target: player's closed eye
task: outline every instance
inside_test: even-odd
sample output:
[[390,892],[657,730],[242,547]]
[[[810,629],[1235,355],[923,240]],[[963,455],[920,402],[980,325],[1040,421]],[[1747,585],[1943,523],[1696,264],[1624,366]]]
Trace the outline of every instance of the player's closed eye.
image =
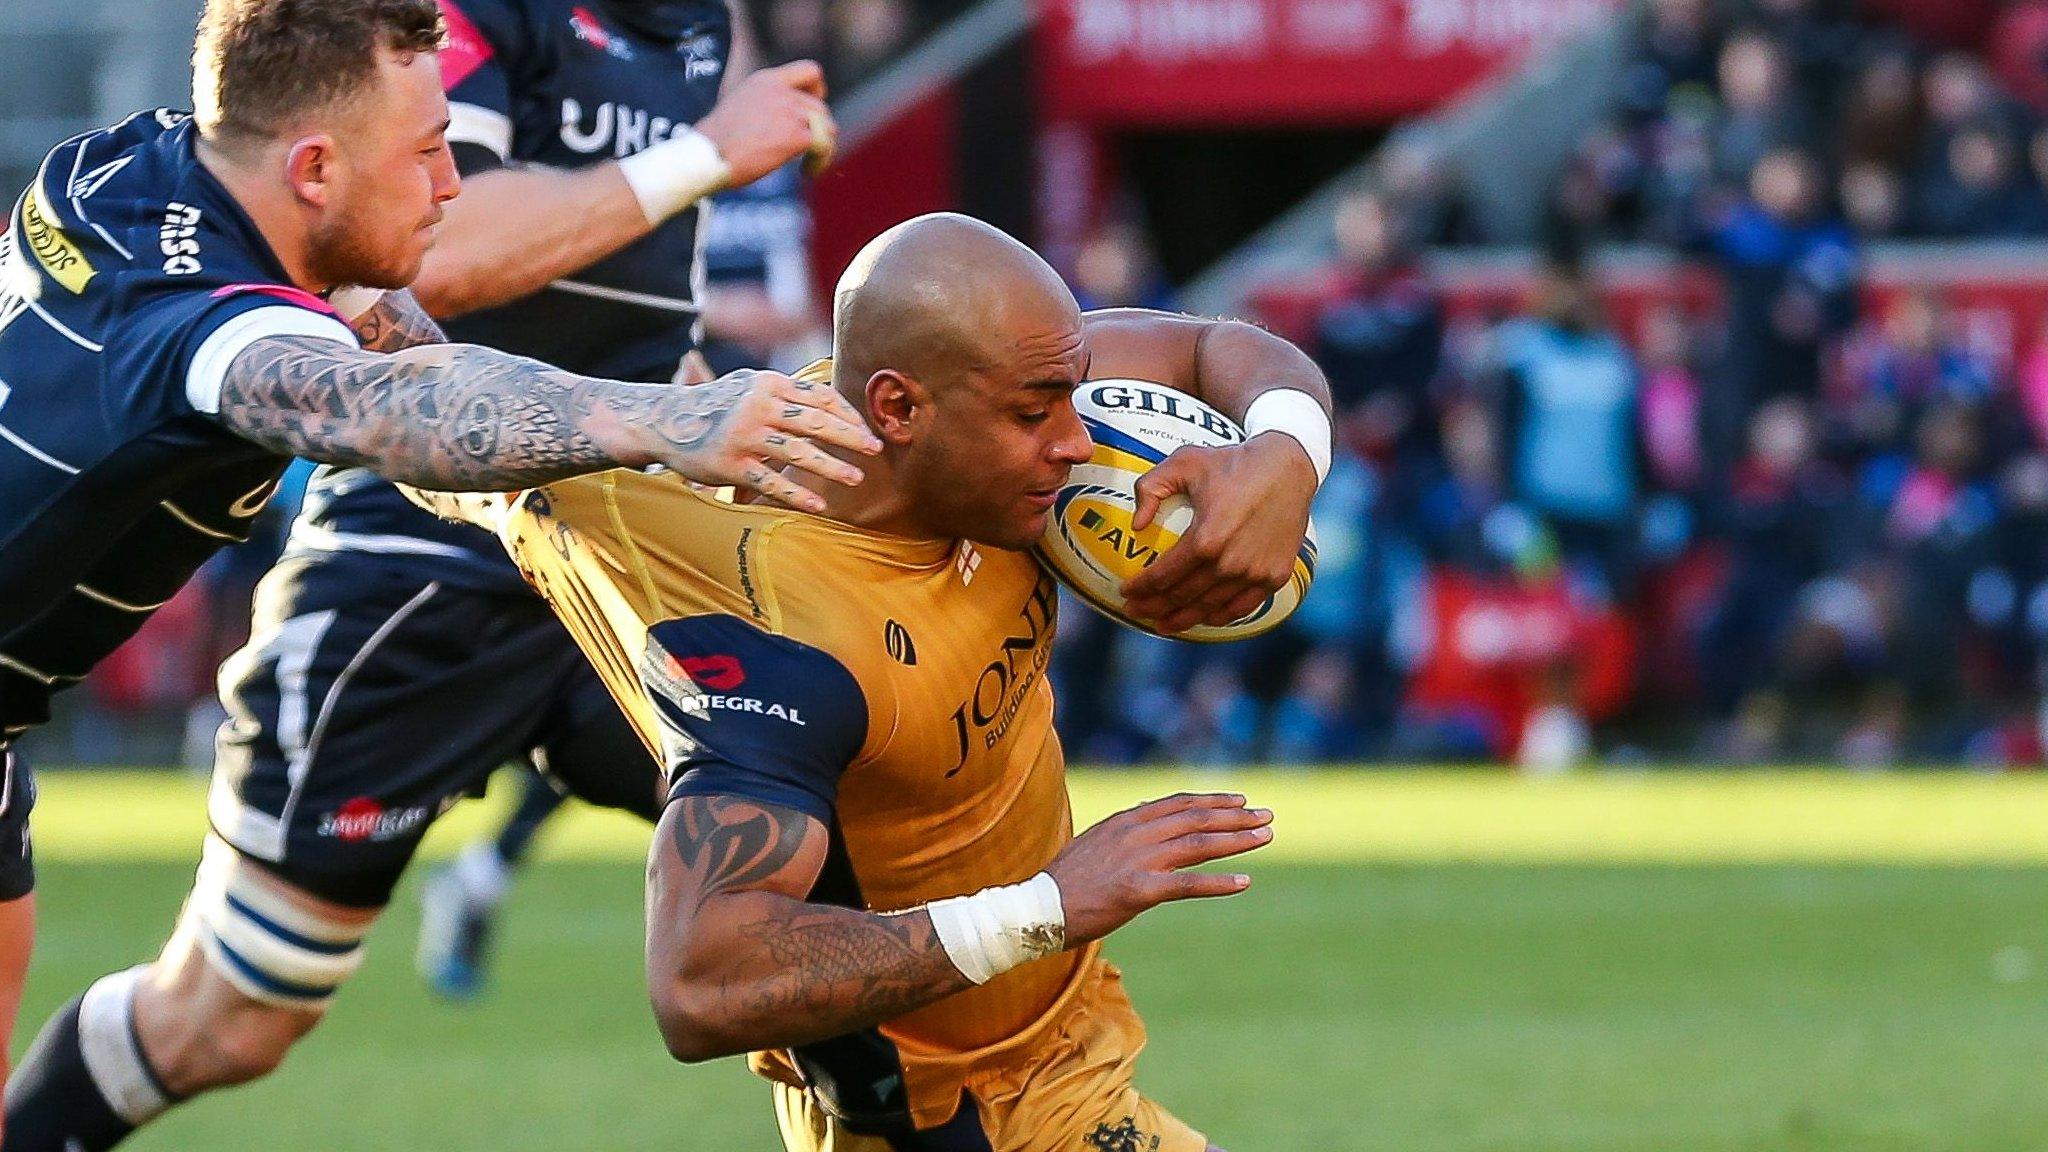
[[1034,425],[1041,424],[1050,417],[1050,409],[1019,413],[1019,420],[1028,425]]

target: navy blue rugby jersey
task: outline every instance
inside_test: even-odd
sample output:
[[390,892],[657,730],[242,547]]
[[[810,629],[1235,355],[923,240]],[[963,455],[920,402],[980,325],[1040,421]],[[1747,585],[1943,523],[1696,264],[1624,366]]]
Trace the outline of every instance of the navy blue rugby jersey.
[[0,745],[47,717],[49,696],[76,681],[140,627],[221,546],[244,539],[288,461],[221,428],[214,417],[225,371],[237,353],[266,335],[303,335],[355,346],[355,337],[322,300],[295,287],[256,226],[195,156],[196,131],[185,114],[158,109],[67,141],[48,154],[30,187],[16,200],[0,243]]
[[[464,176],[512,163],[575,169],[629,156],[700,120],[716,103],[730,45],[730,17],[722,0],[662,3],[663,28],[625,19],[602,0],[440,0],[451,38],[439,61],[451,104],[448,140]],[[451,339],[527,356],[582,374],[644,383],[676,379],[682,359],[699,341],[698,303],[703,289],[701,238],[709,211],[701,205],[678,214],[637,242],[523,300],[455,318],[443,326]],[[526,587],[498,544],[478,529],[439,522],[407,502],[387,482],[359,469],[322,469],[309,486],[307,504],[292,534],[289,555],[393,563],[457,586],[490,591],[523,591]]]

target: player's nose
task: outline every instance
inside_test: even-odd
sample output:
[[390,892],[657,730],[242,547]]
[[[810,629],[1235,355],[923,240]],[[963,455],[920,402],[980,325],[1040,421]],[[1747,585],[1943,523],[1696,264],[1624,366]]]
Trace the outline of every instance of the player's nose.
[[1061,405],[1062,410],[1055,418],[1057,424],[1056,435],[1051,447],[1050,458],[1059,463],[1069,466],[1086,462],[1093,453],[1093,443],[1077,411],[1070,405]]
[[460,194],[461,178],[450,150],[443,148],[432,171],[433,195],[436,203],[446,203]]

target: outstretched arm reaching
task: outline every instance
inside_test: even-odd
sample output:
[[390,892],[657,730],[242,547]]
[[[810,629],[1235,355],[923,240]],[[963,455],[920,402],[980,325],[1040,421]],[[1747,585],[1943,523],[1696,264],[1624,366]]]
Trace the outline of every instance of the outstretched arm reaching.
[[[963,940],[961,925],[983,919],[990,891],[888,915],[806,901],[823,866],[830,834],[819,820],[794,809],[732,796],[687,794],[672,803],[657,830],[648,875],[648,971],[650,995],[670,1052],[690,1062],[744,1051],[795,1046],[873,1026],[989,979],[1011,963],[1049,955],[1106,935],[1148,908],[1173,900],[1234,894],[1248,886],[1246,877],[1181,870],[1255,849],[1269,841],[1271,812],[1245,807],[1242,795],[1182,794],[1117,814],[1072,840],[1042,875],[1055,890],[1052,922],[1003,924],[1014,940]],[[985,963],[991,955],[1008,957],[992,971]],[[985,904],[963,915],[959,908],[977,900]]]
[[[446,343],[447,338],[438,324],[423,308],[411,288],[382,292],[373,305],[347,322],[365,351],[386,353],[428,344]],[[334,301],[340,302],[338,293]]]
[[[738,372],[697,387],[625,383],[581,376],[475,345],[430,344],[388,354],[360,351],[313,337],[275,336],[255,341],[234,358],[221,387],[218,418],[229,429],[278,453],[370,468],[391,479],[425,488],[471,491],[511,490],[614,467],[662,464],[701,484],[740,486],[796,507],[822,511],[823,500],[778,474],[789,464],[838,483],[858,483],[862,473],[822,449],[823,444],[872,454],[880,448],[857,413],[832,388],[766,372]],[[402,321],[386,316],[396,333]]]

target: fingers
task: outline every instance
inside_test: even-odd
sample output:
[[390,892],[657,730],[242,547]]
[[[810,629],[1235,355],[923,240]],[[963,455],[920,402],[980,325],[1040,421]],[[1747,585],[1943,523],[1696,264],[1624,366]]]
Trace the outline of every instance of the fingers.
[[1230,832],[1201,833],[1179,838],[1166,845],[1169,854],[1167,858],[1173,868],[1179,869],[1245,854],[1263,847],[1272,841],[1274,833],[1271,827],[1261,827]]
[[828,110],[812,111],[809,116],[810,142],[805,154],[804,171],[808,177],[815,178],[830,164],[836,151],[837,131],[836,123]]
[[[1188,537],[1184,537],[1165,552],[1143,572],[1127,581],[1121,590],[1126,600],[1126,607],[1142,618],[1162,613],[1168,606],[1167,601],[1183,581],[1196,574],[1206,561]],[[1152,609],[1150,613],[1139,612],[1139,608]]]
[[1159,818],[1149,824],[1148,829],[1162,842],[1198,834],[1243,831],[1266,827],[1272,823],[1273,815],[1269,809],[1241,807],[1203,807],[1184,809]]
[[1154,820],[1192,809],[1243,808],[1247,799],[1239,793],[1193,793],[1183,792],[1156,799],[1119,813],[1118,817],[1127,818],[1142,822]]
[[859,484],[863,474],[856,466],[837,459],[825,450],[827,446],[866,455],[876,455],[882,446],[861,417],[828,385],[780,378],[761,402],[767,407],[762,436],[762,454],[779,464],[790,464],[837,483]]
[[808,440],[799,438],[785,432],[770,432],[764,439],[767,458],[772,464],[792,466],[831,482],[849,486],[858,485],[864,478],[864,474],[859,468],[832,455]]
[[[1171,586],[1148,598],[1141,598],[1136,609],[1127,602],[1126,608],[1141,619],[1150,619],[1159,631],[1170,634],[1185,630],[1206,617],[1212,609],[1208,599],[1213,594],[1234,593],[1235,589],[1220,588],[1221,579],[1212,569],[1199,567]],[[1165,557],[1171,557],[1174,550],[1170,549]]]
[[816,514],[825,511],[826,503],[821,495],[796,483],[784,475],[769,461],[758,459],[749,459],[744,462],[736,481],[737,486],[754,493],[771,503]]
[[[783,395],[797,404],[823,413],[828,419],[858,430],[857,438],[848,442],[829,440],[839,446],[870,455],[880,454],[882,444],[869,429],[863,415],[829,383],[785,377],[787,387]],[[796,429],[808,433],[808,429]]]
[[1270,597],[1271,593],[1255,587],[1242,591],[1219,611],[1213,612],[1202,622],[1218,627],[1226,626],[1249,615],[1256,610]]
[[1231,896],[1242,892],[1250,886],[1251,878],[1246,874],[1189,872],[1175,874],[1169,878],[1166,888],[1160,898],[1160,903],[1182,900]]
[[1142,476],[1135,485],[1136,504],[1133,513],[1132,526],[1135,531],[1143,531],[1151,525],[1165,499],[1174,494],[1186,491],[1187,485],[1175,463],[1177,457],[1171,457]]
[[827,95],[825,77],[820,63],[809,59],[799,59],[782,65],[762,70],[777,82],[822,100]]

